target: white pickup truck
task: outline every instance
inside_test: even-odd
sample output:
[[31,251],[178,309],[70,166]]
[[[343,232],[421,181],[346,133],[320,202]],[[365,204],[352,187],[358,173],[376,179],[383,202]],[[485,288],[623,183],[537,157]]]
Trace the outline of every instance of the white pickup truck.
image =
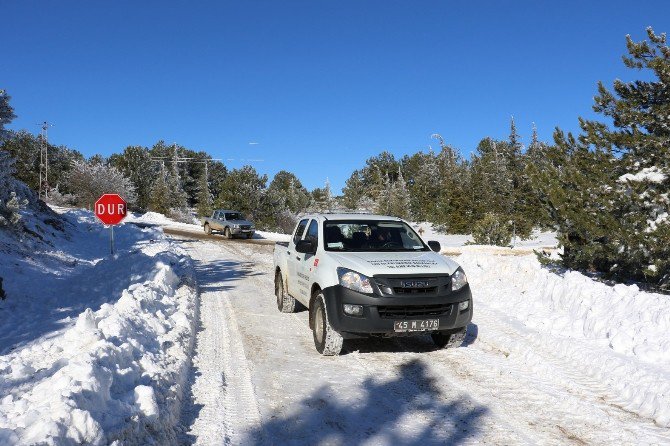
[[301,304],[309,310],[309,322],[317,351],[324,355],[339,355],[345,339],[373,336],[397,336],[429,333],[437,346],[443,348],[460,346],[465,336],[466,328],[472,317],[472,297],[465,273],[456,262],[439,254],[440,246],[438,242],[424,242],[408,223],[396,217],[362,214],[315,214],[304,217],[299,221],[289,242],[276,244],[274,254],[275,288],[278,310],[287,313],[294,312]]

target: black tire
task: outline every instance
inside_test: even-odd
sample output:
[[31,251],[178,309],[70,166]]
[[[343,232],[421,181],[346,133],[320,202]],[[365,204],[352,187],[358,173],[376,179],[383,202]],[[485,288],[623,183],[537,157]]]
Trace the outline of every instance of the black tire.
[[443,349],[447,349],[460,347],[465,339],[467,328],[463,327],[464,328],[449,331],[435,332],[431,334],[431,338],[437,347]]
[[317,297],[316,297],[312,311],[313,331],[313,336],[316,349],[321,355],[328,356],[336,356],[340,354],[343,346],[343,337],[336,331],[332,328],[329,322],[325,306],[325,298],[320,291]]
[[210,226],[207,222],[204,226],[204,230],[206,234],[211,235],[212,233],[212,231]]
[[226,227],[224,230],[224,236],[228,239],[232,239],[232,234],[229,227]]
[[277,303],[278,310],[283,313],[291,313],[295,312],[296,306],[296,301],[293,297],[286,293],[283,285],[283,279],[280,271],[276,273],[275,280],[275,292]]
[[253,234],[247,234],[246,238],[249,239],[251,239],[253,236]]

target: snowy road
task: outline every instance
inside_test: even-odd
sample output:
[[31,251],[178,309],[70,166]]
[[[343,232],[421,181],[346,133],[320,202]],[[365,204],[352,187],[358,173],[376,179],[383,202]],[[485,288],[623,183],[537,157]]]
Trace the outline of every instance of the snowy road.
[[428,338],[348,342],[342,357],[320,357],[314,349],[305,311],[294,314],[278,313],[273,295],[272,246],[191,239],[174,236],[195,260],[200,290],[200,319],[190,390],[181,418],[184,444],[311,444],[460,444],[479,443],[508,444],[670,444],[670,431],[621,407],[607,384],[592,377],[584,364],[578,364],[568,355],[560,354],[551,341],[534,335],[529,328],[479,301],[474,289],[475,315],[464,348],[437,352]]

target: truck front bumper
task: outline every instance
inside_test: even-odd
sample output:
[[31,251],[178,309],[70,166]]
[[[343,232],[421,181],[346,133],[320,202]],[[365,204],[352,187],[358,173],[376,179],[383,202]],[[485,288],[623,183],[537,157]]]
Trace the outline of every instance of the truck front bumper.
[[255,229],[249,229],[235,228],[231,228],[231,234],[234,235],[243,235],[248,236],[250,233],[253,237],[254,232],[255,234]]
[[[329,324],[346,338],[374,335],[387,336],[398,336],[424,333],[426,332],[395,332],[394,327],[394,322],[403,321],[439,319],[439,329],[429,331],[441,331],[450,330],[466,327],[472,319],[473,312],[472,303],[472,297],[469,285],[464,286],[460,290],[437,296],[373,296],[357,292],[339,285],[322,289],[326,302]],[[344,313],[344,304],[362,305],[363,309],[363,316],[351,316]],[[459,303],[468,301],[467,309],[459,310]]]

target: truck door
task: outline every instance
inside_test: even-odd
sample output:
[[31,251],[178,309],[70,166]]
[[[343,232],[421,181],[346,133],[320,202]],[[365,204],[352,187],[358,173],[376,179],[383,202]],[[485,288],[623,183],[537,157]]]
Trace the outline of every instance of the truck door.
[[290,295],[301,300],[299,292],[297,270],[297,265],[302,259],[304,255],[299,253],[295,249],[296,243],[301,240],[304,232],[309,221],[309,219],[304,219],[299,222],[296,228],[294,235],[287,248],[287,269],[288,267],[287,276],[287,281],[288,291]]
[[223,212],[219,211],[215,211],[213,215],[212,221],[211,224],[212,228],[218,231],[222,231],[223,229],[221,222]]
[[[310,290],[312,281],[312,275],[314,274],[316,254],[312,253],[298,254],[302,258],[298,261],[296,275],[298,279],[299,297],[306,302],[309,302],[310,296]],[[303,239],[312,241],[315,250],[317,249],[319,241],[318,232],[318,221],[312,218]]]

